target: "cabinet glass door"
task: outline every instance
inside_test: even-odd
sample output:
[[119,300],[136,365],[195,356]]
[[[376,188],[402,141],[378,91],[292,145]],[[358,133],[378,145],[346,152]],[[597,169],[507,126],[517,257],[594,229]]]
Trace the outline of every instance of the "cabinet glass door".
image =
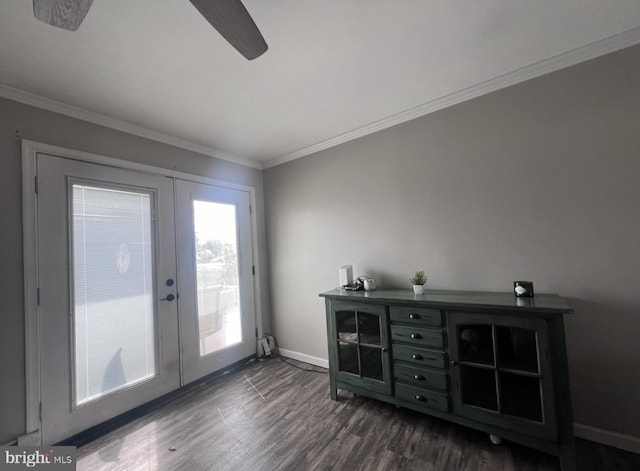
[[337,369],[339,379],[357,385],[366,383],[368,388],[372,388],[385,392],[390,392],[389,370],[388,337],[385,330],[386,322],[386,310],[384,306],[372,306],[335,303],[334,315],[336,338],[335,344],[336,348]]
[[452,374],[457,380],[455,391],[454,406],[458,414],[491,422],[507,428],[511,425],[527,429],[545,437],[554,427],[549,426],[554,420],[551,383],[546,356],[541,353],[548,343],[546,324],[543,320],[487,316],[465,313],[449,313],[451,346]]

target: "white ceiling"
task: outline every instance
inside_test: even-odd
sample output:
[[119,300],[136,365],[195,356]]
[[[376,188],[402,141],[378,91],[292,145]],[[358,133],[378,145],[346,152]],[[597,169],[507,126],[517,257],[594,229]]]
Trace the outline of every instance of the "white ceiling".
[[524,79],[605,53],[640,41],[640,0],[244,0],[245,4],[270,46],[266,54],[249,62],[227,44],[187,0],[97,0],[79,30],[73,33],[49,26],[34,19],[30,0],[0,0],[0,93],[7,96],[220,157],[260,167],[286,161]]

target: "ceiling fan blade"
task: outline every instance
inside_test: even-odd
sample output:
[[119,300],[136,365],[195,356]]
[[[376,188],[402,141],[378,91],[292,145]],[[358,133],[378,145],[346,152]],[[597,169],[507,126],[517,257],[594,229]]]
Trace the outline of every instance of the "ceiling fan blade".
[[205,18],[226,40],[246,58],[249,60],[255,59],[264,53],[269,48],[252,18],[240,0],[190,0],[191,2]]
[[33,4],[34,16],[39,20],[53,26],[72,31],[77,30],[86,16],[94,0],[33,0]]

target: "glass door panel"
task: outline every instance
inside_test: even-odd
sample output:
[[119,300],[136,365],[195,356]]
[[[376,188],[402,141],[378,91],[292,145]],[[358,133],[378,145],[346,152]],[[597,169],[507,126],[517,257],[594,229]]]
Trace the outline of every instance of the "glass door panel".
[[516,327],[496,326],[497,345],[499,354],[499,366],[506,369],[523,371],[535,373],[539,373],[539,363],[536,333],[534,330]]
[[537,377],[533,377],[503,372],[500,372],[500,383],[502,402],[502,412],[509,415],[529,419],[539,422],[543,422],[543,414],[541,394],[540,381]]
[[256,354],[257,337],[253,277],[253,262],[250,215],[250,198],[248,192],[176,179],[177,249],[178,258],[179,304],[183,358],[182,363],[183,383],[188,383]]
[[460,360],[475,363],[490,365],[494,364],[493,334],[491,325],[483,325],[474,324],[470,325],[460,325],[458,328],[458,337],[460,353]]
[[75,404],[81,405],[154,376],[156,372],[155,307],[153,293],[155,257],[153,244],[152,195],[147,192],[139,192],[75,183],[72,187],[72,211],[73,297],[75,389]]
[[361,372],[363,377],[369,378],[380,381],[384,381],[383,372],[383,360],[380,347],[378,348],[361,345],[360,347],[360,356],[362,365]]
[[336,313],[337,323],[337,328],[338,338],[343,341],[350,342],[357,342],[356,323],[356,315],[355,311],[347,311],[339,311]]
[[495,371],[491,369],[487,369],[470,366],[460,365],[460,379],[462,394],[462,403],[496,411],[498,410],[498,401],[497,396]]
[[381,345],[381,339],[380,320],[378,315],[360,311],[358,314],[358,330],[360,343],[379,346]]
[[236,205],[230,204],[193,200],[194,228],[196,252],[195,256],[196,268],[198,327],[200,351],[201,356],[210,354],[238,343],[242,341],[242,326],[240,313],[239,270],[236,215]]
[[352,374],[359,375],[358,349],[356,344],[345,342],[338,342],[339,356],[339,371],[343,371]]

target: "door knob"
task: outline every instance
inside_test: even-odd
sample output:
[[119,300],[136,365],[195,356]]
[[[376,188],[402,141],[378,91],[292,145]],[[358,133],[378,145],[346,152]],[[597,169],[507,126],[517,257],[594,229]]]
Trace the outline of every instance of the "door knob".
[[167,301],[171,302],[171,301],[175,300],[175,296],[172,294],[168,294],[166,297],[161,299],[161,301]]

